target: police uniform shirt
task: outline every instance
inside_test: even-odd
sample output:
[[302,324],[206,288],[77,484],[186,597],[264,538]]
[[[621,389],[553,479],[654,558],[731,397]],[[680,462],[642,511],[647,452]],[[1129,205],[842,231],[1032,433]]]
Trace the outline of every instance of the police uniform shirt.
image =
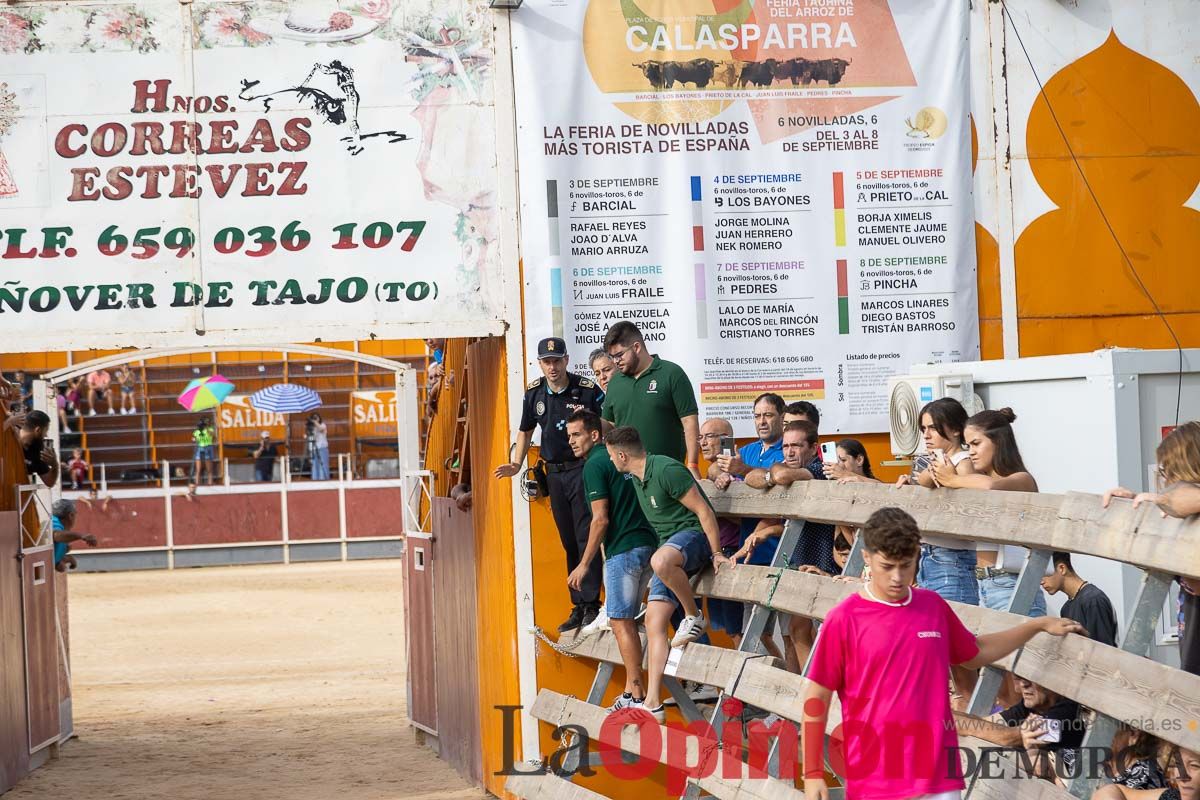
[[518,430],[528,432],[540,425],[542,431],[541,442],[541,456],[544,461],[557,463],[577,460],[569,446],[566,431],[567,419],[577,411],[586,409],[600,414],[604,393],[592,380],[567,372],[568,383],[563,391],[555,393],[549,387],[544,376],[528,384],[524,397],[522,418]]

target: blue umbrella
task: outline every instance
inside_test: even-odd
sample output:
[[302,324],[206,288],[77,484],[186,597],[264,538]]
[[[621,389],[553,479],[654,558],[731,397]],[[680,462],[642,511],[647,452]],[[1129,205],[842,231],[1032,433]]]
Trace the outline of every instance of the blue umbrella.
[[250,405],[257,410],[285,414],[306,412],[320,407],[322,403],[320,397],[315,391],[300,385],[283,383],[271,386],[254,393],[250,399]]

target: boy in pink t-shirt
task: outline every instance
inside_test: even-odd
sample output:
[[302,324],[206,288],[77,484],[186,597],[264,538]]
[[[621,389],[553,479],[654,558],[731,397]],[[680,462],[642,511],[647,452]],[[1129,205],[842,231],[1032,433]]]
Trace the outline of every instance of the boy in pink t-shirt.
[[842,704],[841,753],[836,733],[831,743],[831,763],[845,778],[847,800],[899,800],[935,796],[957,798],[964,785],[956,752],[957,738],[947,686],[952,663],[976,670],[1021,647],[1039,632],[1061,635],[1087,632],[1074,621],[1049,617],[1038,618],[1008,630],[977,637],[966,629],[945,600],[932,591],[911,587],[920,553],[920,533],[912,517],[899,508],[883,508],[872,514],[862,532],[864,556],[871,577],[860,592],[850,596],[833,609],[822,626],[807,676],[811,682],[805,698],[803,732],[806,799],[827,800],[829,792],[824,779],[823,745],[831,694],[836,691]]

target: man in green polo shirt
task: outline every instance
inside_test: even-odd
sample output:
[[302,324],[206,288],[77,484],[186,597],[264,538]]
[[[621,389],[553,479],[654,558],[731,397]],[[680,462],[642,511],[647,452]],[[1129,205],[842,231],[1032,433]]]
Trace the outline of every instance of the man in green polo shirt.
[[604,346],[617,368],[610,378],[601,415],[615,427],[631,426],[637,429],[648,453],[668,456],[674,460],[684,462],[695,478],[699,479],[699,436],[698,405],[692,384],[683,369],[676,364],[651,355],[639,329],[630,321],[621,321],[611,326],[605,334]]
[[[707,623],[699,610],[689,579],[711,561],[715,570],[733,563],[722,553],[716,515],[696,480],[681,463],[667,456],[648,454],[637,429],[626,426],[613,429],[605,440],[615,470],[633,476],[632,482],[642,510],[658,537],[659,547],[650,560],[654,575],[650,583],[646,619],[648,662],[647,688],[644,706],[660,723],[665,716],[660,698],[663,676],[670,647],[681,647],[703,635]],[[669,643],[666,628],[677,605],[681,605],[685,615]]]
[[574,590],[582,583],[594,558],[599,554],[602,542],[604,546],[605,609],[609,626],[614,633],[626,672],[625,690],[610,709],[615,710],[641,704],[646,696],[641,667],[642,649],[636,623],[643,595],[651,576],[650,559],[658,545],[657,537],[641,510],[631,477],[616,470],[602,441],[602,422],[597,414],[586,409],[576,411],[568,418],[566,428],[567,439],[575,456],[583,459],[582,480],[584,491],[591,508],[591,523],[586,547],[578,565],[568,577],[568,586]]

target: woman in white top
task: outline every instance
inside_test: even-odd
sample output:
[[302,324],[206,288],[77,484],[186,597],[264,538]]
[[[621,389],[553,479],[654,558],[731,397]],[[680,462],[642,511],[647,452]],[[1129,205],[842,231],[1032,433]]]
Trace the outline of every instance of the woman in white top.
[[308,431],[311,438],[312,453],[311,458],[311,480],[330,480],[329,461],[329,448],[326,424],[319,413],[312,413],[308,420]]
[[[964,435],[974,473],[961,474],[947,462],[932,465],[933,478],[939,486],[950,488],[965,488],[1033,492],[1039,491],[1036,482],[1023,463],[1011,424],[1017,418],[1010,408],[980,412],[967,420]],[[981,545],[977,547],[976,573],[979,577],[979,595],[983,605],[993,610],[1008,610],[1018,575],[1029,553],[1025,548],[1005,545],[998,549],[996,545]],[[1045,616],[1047,603],[1039,587],[1028,615],[1032,617]]]

